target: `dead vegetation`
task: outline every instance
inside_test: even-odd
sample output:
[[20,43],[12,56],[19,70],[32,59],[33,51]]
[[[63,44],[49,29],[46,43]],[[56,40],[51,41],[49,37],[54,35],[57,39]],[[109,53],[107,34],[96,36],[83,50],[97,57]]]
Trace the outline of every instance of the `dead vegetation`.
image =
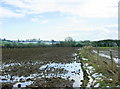
[[[109,59],[99,56],[99,55],[92,52],[93,48],[91,47],[84,47],[80,53],[79,54],[82,59],[83,57],[89,59],[87,60],[82,60],[82,63],[85,64],[86,64],[87,62],[88,66],[92,66],[95,70],[93,70],[90,74],[90,76],[96,73],[102,74],[104,75],[102,76],[106,76],[101,79],[97,79],[97,82],[92,85],[93,87],[96,83],[100,83],[100,87],[112,86],[110,87],[112,87],[120,85],[120,76],[119,78],[120,72],[120,68],[118,67],[116,63],[111,63],[113,62]],[[89,81],[87,80],[83,82]],[[83,69],[86,70],[88,69]],[[94,78],[93,79],[94,81]]]

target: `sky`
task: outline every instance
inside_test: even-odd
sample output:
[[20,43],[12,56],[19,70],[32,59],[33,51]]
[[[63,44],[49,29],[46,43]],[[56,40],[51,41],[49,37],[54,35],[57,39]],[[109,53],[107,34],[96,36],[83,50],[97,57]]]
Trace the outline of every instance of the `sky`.
[[53,40],[51,39],[58,40],[63,40],[67,37],[71,37],[75,40],[90,40],[95,41],[93,40],[113,39],[118,39],[118,1],[120,0],[1,0],[0,5],[0,31],[1,33],[0,38],[4,38],[12,40],[16,40],[18,39],[23,40],[28,39],[32,39],[34,38],[44,40]]

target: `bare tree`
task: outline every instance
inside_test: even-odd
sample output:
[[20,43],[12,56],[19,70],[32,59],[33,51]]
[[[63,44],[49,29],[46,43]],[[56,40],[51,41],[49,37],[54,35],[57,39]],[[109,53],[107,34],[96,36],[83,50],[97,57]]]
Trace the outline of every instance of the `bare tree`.
[[73,38],[71,37],[66,37],[65,40],[65,42],[73,42]]

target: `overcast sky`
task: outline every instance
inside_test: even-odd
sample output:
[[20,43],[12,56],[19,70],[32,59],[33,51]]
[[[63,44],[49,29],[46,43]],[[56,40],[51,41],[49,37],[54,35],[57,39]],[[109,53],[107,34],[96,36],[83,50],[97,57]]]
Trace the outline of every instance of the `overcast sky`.
[[5,38],[14,40],[19,38],[20,39],[30,39],[34,38],[38,39],[39,38],[42,40],[52,40],[50,39],[59,40],[64,40],[66,36],[67,37],[69,36],[71,37],[75,40],[91,40],[112,39],[118,39],[118,1],[120,0],[1,0],[0,15],[0,25],[2,33],[1,38]]

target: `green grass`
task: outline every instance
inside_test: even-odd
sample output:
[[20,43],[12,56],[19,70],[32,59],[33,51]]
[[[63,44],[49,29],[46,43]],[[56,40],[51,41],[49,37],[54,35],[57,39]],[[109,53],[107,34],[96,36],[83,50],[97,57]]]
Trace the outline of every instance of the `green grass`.
[[107,49],[105,48],[110,49],[114,49],[119,48],[120,50],[120,47],[97,47],[95,48],[105,49],[103,48]]
[[[120,85],[120,79],[118,78],[120,71],[118,67],[117,68],[115,63],[112,64],[111,60],[108,59],[97,55],[97,54],[91,52],[93,48],[91,47],[84,47],[83,49],[79,54],[81,58],[84,57],[90,60],[87,60],[89,61],[83,60],[82,61],[83,64],[88,63],[88,66],[94,66],[92,67],[96,69],[92,72],[94,73],[89,74],[91,75],[95,73],[101,73],[107,78],[103,78],[102,82],[100,79],[99,82],[101,86],[102,87],[109,86],[107,85],[111,86],[115,86]],[[109,82],[111,81],[107,79],[111,79],[110,78],[114,80],[114,82]],[[94,49],[96,49],[95,47]],[[109,49],[108,47],[107,49]]]

